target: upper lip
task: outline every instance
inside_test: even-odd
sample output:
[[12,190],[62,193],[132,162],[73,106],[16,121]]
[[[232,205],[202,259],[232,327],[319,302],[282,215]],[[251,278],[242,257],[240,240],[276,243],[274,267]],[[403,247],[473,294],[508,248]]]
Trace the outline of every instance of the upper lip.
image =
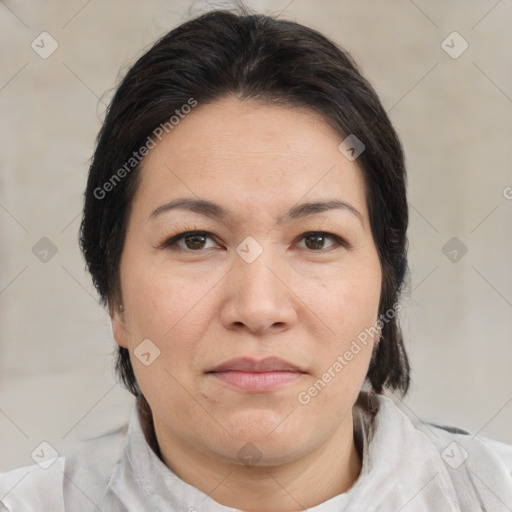
[[261,372],[284,371],[304,373],[299,367],[277,357],[269,357],[259,360],[254,359],[247,357],[232,359],[221,364],[209,371],[208,373],[230,371]]

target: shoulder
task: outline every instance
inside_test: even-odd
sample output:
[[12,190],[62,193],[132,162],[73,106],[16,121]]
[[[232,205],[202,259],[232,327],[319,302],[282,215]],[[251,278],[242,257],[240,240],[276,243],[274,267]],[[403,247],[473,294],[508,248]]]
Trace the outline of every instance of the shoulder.
[[46,470],[36,464],[22,467],[0,474],[0,511],[17,512],[39,512],[43,510],[52,510],[52,512],[59,512],[64,511],[63,490],[63,484],[65,461],[65,457],[58,457]]
[[[449,474],[461,502],[465,500],[472,502],[478,500],[486,506],[485,510],[512,510],[512,466],[512,446],[490,439],[482,437],[466,432],[457,432],[450,428],[431,426],[434,434],[430,436],[431,442],[438,447],[441,458]],[[470,501],[467,496],[474,496]]]
[[[501,511],[512,511],[512,477],[510,472],[512,448],[506,444],[479,438],[458,428],[438,426],[424,421],[401,400],[374,393],[359,400],[358,417],[362,418],[363,453],[361,482],[354,492],[366,507],[359,510],[390,510],[388,504],[392,503],[395,510],[409,509],[408,505],[414,499],[413,510]],[[388,507],[375,507],[375,499]],[[390,474],[397,485],[390,486]]]
[[[480,468],[484,468],[488,465],[501,468],[511,478],[510,482],[512,486],[512,445],[508,444],[484,437],[476,436],[466,432],[464,433],[455,433],[450,435],[453,444],[457,443],[462,449],[462,456],[466,459],[473,458],[471,465]],[[448,457],[449,444],[444,455]]]
[[472,464],[485,465],[486,459],[490,465],[502,468],[508,475],[512,476],[512,445],[477,435],[457,427],[437,424],[425,421],[409,410],[404,409],[392,399],[381,395],[373,396],[374,409],[381,411],[384,409],[387,417],[395,420],[409,423],[415,430],[424,434],[432,443],[438,447],[440,456],[448,466],[454,466],[457,462],[449,460],[453,458],[461,459],[461,463],[473,456]]
[[512,445],[486,438],[481,438],[481,440],[489,449],[502,463],[510,475],[512,476]]
[[476,456],[478,466],[484,465],[486,460],[492,461],[493,464],[503,468],[508,475],[512,476],[512,445],[481,436],[473,435],[471,433],[456,427],[448,426],[442,426],[426,422],[425,426],[429,427],[437,437],[436,444],[445,445],[441,454],[447,463],[450,463],[450,458],[456,456],[464,462],[472,455]]
[[467,504],[479,502],[486,505],[486,510],[502,510],[503,502],[512,507],[512,446],[507,444],[479,436],[455,427],[437,425],[423,421],[415,415],[402,410],[391,400],[387,398],[379,398],[380,406],[387,410],[388,418],[396,418],[396,422],[401,422],[406,430],[417,433],[417,439],[424,438],[423,446],[430,444],[433,448],[429,457],[429,462],[439,468],[439,472],[446,472],[455,490],[460,503]]
[[36,464],[22,467],[0,474],[0,512],[39,512],[43,511],[62,512],[71,510],[75,512],[90,510],[91,503],[97,503],[101,496],[122,452],[126,437],[127,425],[96,437],[81,441],[65,456],[59,456],[46,469]]

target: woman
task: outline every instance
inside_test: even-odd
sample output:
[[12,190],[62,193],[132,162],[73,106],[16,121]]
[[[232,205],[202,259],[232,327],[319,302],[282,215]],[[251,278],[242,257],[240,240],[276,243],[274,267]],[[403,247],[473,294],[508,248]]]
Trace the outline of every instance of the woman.
[[400,294],[407,269],[407,208],[404,160],[399,140],[379,100],[348,55],[318,33],[301,25],[264,16],[216,11],[187,22],[163,37],[133,66],[119,86],[99,136],[88,179],[80,244],[95,286],[112,319],[113,335],[119,347],[117,372],[136,399],[128,428],[93,440],[47,467],[32,466],[8,472],[0,477],[0,493],[5,510],[194,511],[441,511],[508,510],[512,508],[511,446],[475,438],[462,431],[421,424],[405,416],[385,394],[386,390],[407,393],[409,366],[397,317]]

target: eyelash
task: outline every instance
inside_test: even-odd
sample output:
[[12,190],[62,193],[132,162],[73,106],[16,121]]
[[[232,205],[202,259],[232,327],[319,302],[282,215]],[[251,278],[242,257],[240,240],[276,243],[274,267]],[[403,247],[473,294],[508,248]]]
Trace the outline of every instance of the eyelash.
[[[170,238],[166,239],[158,245],[158,248],[164,249],[168,249],[176,251],[181,251],[193,253],[200,253],[204,251],[203,249],[194,250],[177,247],[177,243],[189,236],[197,235],[206,237],[215,240],[212,234],[206,231],[194,229],[191,229],[175,235]],[[335,248],[340,247],[348,248],[349,244],[345,240],[334,234],[322,231],[309,231],[304,233],[299,237],[299,241],[310,236],[321,235],[332,239],[334,242],[333,246],[329,247],[327,249],[311,250],[309,252],[318,253],[326,252]]]

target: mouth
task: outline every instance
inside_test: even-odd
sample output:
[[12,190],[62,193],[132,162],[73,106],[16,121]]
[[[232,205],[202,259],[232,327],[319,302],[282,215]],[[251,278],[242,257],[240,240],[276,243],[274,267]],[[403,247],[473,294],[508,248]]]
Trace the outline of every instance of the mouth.
[[225,362],[206,373],[217,380],[227,385],[249,392],[256,393],[271,392],[285,385],[299,380],[306,372],[297,366],[276,357],[269,357],[262,360],[257,360],[249,358],[241,358],[235,359]]

